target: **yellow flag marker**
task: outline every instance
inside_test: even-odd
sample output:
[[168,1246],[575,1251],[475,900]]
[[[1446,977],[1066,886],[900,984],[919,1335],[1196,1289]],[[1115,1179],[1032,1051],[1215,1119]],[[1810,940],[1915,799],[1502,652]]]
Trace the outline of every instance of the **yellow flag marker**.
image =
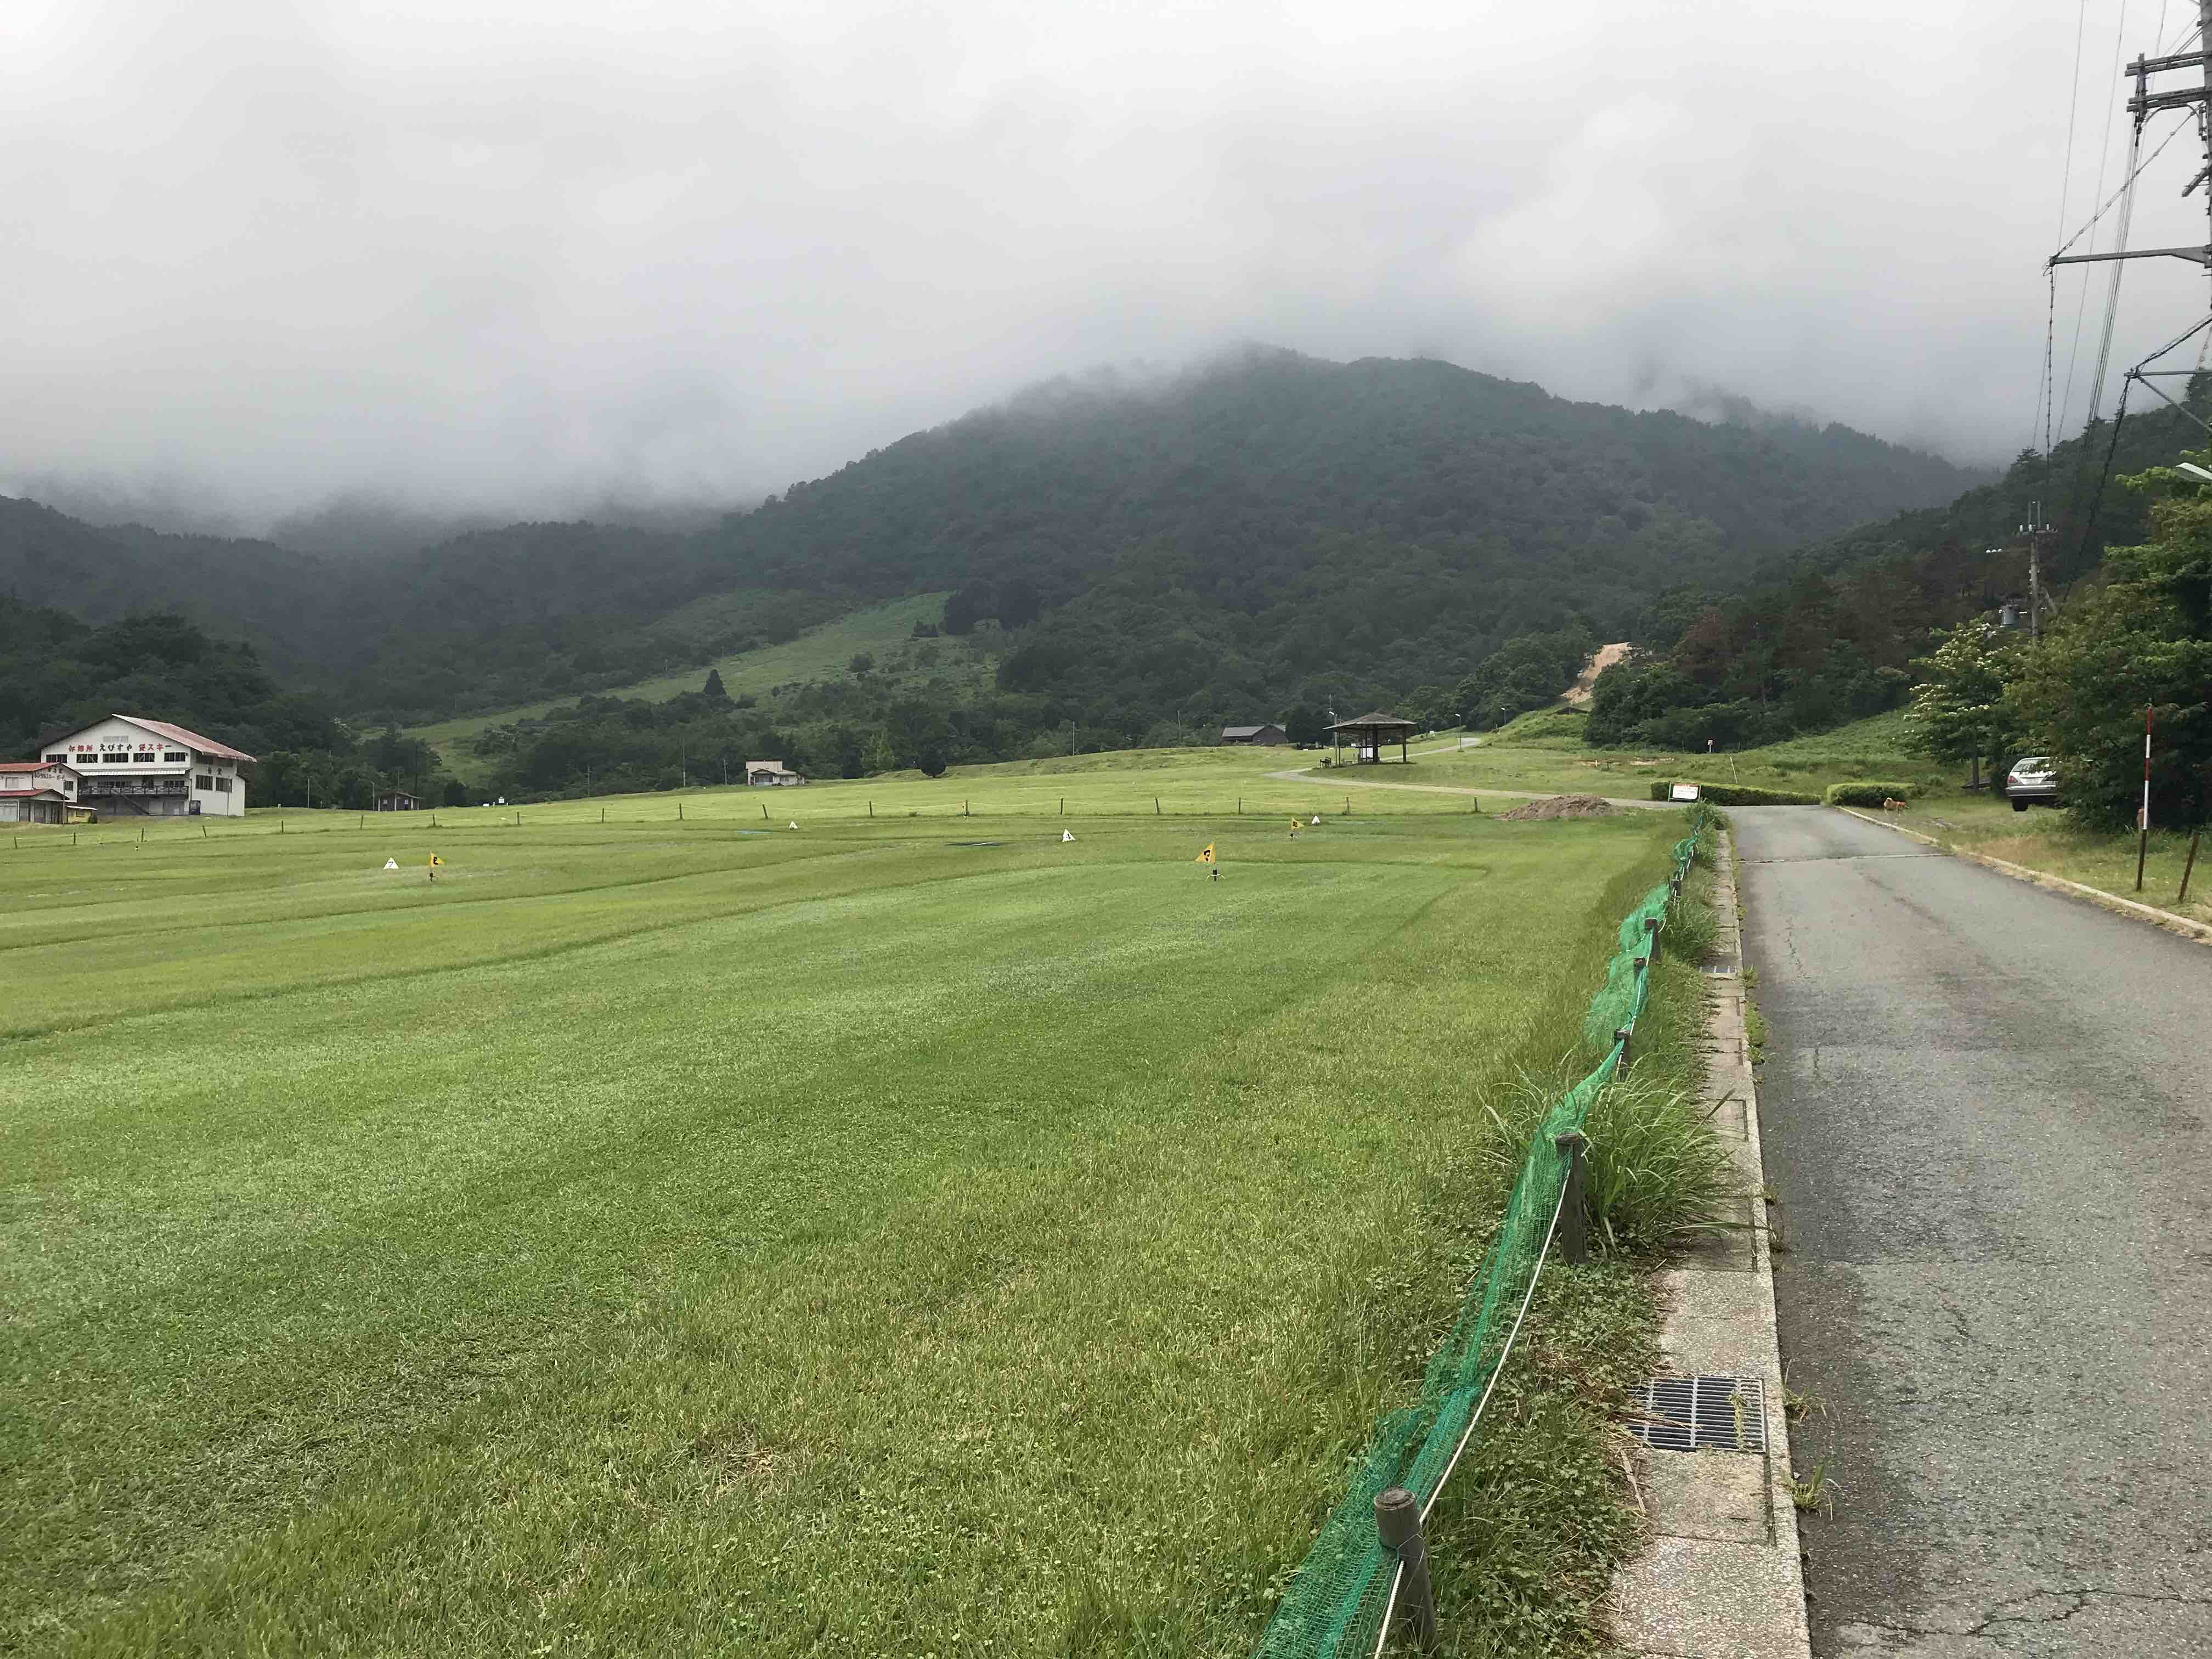
[[444,861],[441,857],[434,853],[430,857],[429,863],[432,866],[443,866]]
[[1211,865],[1216,863],[1216,853],[1214,844],[1209,843],[1194,860],[1195,862]]

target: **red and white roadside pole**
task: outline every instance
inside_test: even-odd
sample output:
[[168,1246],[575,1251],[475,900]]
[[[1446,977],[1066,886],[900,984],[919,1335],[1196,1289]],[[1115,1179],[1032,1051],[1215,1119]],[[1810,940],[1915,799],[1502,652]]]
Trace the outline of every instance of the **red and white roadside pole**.
[[2142,891],[2149,817],[2151,751],[2154,705],[2147,703],[2145,715],[2142,803],[2139,812],[2139,839],[2138,864],[2135,888],[2137,892]]

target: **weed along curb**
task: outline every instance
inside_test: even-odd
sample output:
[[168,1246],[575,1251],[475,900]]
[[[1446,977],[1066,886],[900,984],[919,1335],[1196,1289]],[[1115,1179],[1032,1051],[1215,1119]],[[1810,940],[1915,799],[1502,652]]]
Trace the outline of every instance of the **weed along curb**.
[[[1647,1432],[1640,1493],[1650,1536],[1644,1552],[1614,1574],[1614,1643],[1629,1652],[1678,1659],[1808,1659],[1810,1646],[1776,1316],[1758,1108],[1743,981],[1732,844],[1725,835],[1719,838],[1713,899],[1717,925],[1704,1046],[1706,1074],[1699,1107],[1726,1146],[1741,1185],[1723,1230],[1704,1240],[1661,1279],[1670,1304],[1659,1340],[1670,1372],[1650,1385],[1654,1424],[1686,1415],[1695,1425],[1708,1420],[1698,1395],[1719,1406],[1716,1449],[1705,1449],[1698,1425],[1683,1437]],[[1657,1402],[1689,1402],[1686,1413]]]
[[2212,927],[2156,907],[2145,904],[2045,872],[2012,863],[1969,848],[1960,848],[1868,812],[1840,805],[1836,810],[2027,883],[2083,898],[2117,912],[2144,921],[2203,943],[2212,944]]
[[[1650,994],[1653,947],[1683,888],[1709,814],[1700,806],[1690,815],[1691,836],[1674,845],[1669,879],[1650,889],[1619,923],[1604,983],[1588,1004],[1581,1052],[1604,1055],[1593,1070],[1549,1103],[1527,1140],[1504,1214],[1449,1334],[1429,1361],[1418,1403],[1387,1413],[1377,1425],[1361,1464],[1290,1583],[1258,1646],[1263,1659],[1358,1659],[1381,1653],[1395,1633],[1427,1650],[1453,1633],[1439,1623],[1436,1598],[1449,1593],[1450,1565],[1440,1558],[1432,1570],[1422,1529],[1478,1431],[1538,1288],[1547,1257],[1577,1262],[1584,1255],[1582,1200],[1585,1119],[1630,1065],[1630,1046]],[[1577,1204],[1572,1220],[1563,1222],[1571,1198]],[[1511,1435],[1518,1420],[1497,1431]]]

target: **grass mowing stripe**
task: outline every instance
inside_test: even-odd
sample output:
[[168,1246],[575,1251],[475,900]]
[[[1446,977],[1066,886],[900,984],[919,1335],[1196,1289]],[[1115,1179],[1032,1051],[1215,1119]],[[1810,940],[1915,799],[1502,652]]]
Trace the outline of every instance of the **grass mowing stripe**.
[[[1217,884],[1188,865],[1189,823],[1087,833],[1081,867],[1042,847],[951,852],[904,824],[860,890],[702,919],[679,884],[654,889],[670,925],[592,947],[116,1022],[102,1037],[28,1040],[0,1086],[0,1257],[11,1308],[0,1500],[2,1640],[38,1651],[626,1652],[710,1648],[765,1651],[1243,1651],[1302,1547],[1315,1497],[1404,1370],[1407,1334],[1449,1315],[1462,1237],[1417,1200],[1443,1169],[1486,1180],[1469,1086],[1573,1040],[1558,1014],[1610,876],[1651,858],[1656,824],[1498,825],[1414,818],[1355,837],[1250,841]],[[181,957],[163,967],[215,991],[252,964]],[[1401,1041],[1347,1012],[1378,1007],[1419,1036]],[[396,916],[392,949],[422,948]]]

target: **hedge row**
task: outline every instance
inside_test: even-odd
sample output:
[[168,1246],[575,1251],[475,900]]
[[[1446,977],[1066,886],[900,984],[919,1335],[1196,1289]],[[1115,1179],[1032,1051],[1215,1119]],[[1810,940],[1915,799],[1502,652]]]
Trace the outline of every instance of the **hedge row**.
[[1901,782],[1870,781],[1852,781],[1836,783],[1828,787],[1824,795],[1825,804],[1879,808],[1888,799],[1909,800],[1916,792],[1916,787]]
[[[1736,785],[1724,786],[1698,782],[1700,797],[1705,803],[1719,805],[1807,805],[1821,804],[1815,796]],[[1656,781],[1650,784],[1650,799],[1657,802],[1670,799],[1674,782]]]

